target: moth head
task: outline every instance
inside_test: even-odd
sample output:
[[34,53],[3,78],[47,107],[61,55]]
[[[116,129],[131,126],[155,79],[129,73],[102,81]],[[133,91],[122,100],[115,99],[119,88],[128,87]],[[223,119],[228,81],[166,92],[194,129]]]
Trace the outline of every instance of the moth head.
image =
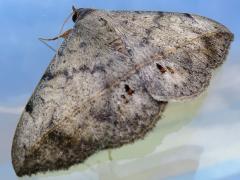
[[72,7],[72,11],[73,9],[72,16],[72,20],[75,24],[77,21],[78,20],[83,19],[86,15],[93,11],[93,9],[85,8],[80,8],[78,9],[73,6]]
[[72,11],[73,9],[72,16],[72,21],[75,23],[79,16],[79,12],[77,10],[73,5],[72,7]]

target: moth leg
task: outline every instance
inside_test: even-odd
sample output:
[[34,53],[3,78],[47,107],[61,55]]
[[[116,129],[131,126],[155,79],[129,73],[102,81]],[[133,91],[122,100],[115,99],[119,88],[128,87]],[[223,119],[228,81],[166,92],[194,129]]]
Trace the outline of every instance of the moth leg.
[[38,38],[45,41],[52,41],[56,40],[60,38],[62,38],[66,39],[68,36],[73,30],[74,29],[70,29],[66,31],[58,36],[57,36],[53,38]]
[[51,38],[40,38],[38,39],[52,50],[55,52],[56,52],[56,50],[48,44],[47,43],[46,41],[51,41],[58,40],[56,39],[62,38],[66,39],[73,30],[74,29],[68,29],[68,30],[58,36]]
[[108,149],[108,157],[109,161],[112,161],[113,160],[111,152],[112,152],[111,149]]
[[69,29],[66,31],[60,35],[59,34],[59,38],[64,38],[65,39],[72,33],[73,29]]

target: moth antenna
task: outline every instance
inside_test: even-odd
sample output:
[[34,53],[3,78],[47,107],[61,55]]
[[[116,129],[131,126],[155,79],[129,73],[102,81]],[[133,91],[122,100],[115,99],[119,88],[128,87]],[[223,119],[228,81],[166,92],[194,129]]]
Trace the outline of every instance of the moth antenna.
[[59,34],[60,35],[53,38],[38,38],[41,42],[47,46],[52,50],[55,52],[57,51],[45,41],[50,41],[55,40],[62,36],[62,34],[61,36],[64,27],[67,22],[68,22],[69,18],[71,18],[71,17],[76,10],[76,9],[73,5],[72,7],[73,11],[70,13],[64,21],[63,25],[61,27]]
[[74,13],[76,10],[75,6],[73,4],[72,9]]
[[[73,10],[64,21],[63,25],[61,27],[59,34],[61,34],[65,25],[72,16],[74,12]],[[73,7],[74,7],[74,6],[73,5]]]
[[45,41],[50,39],[38,38],[42,43],[49,47],[52,51],[56,52],[56,50],[51,46],[47,43]]
[[72,16],[76,11],[77,10],[73,4],[72,9],[72,11],[64,21],[63,25],[61,27],[59,34],[61,34],[65,25]]
[[39,38],[40,41],[46,45],[55,52],[57,51],[53,48],[47,43],[44,41],[52,41],[56,40],[60,38],[62,38],[66,39],[70,33],[71,33],[73,29],[68,29],[68,30],[58,36],[57,36],[53,38]]

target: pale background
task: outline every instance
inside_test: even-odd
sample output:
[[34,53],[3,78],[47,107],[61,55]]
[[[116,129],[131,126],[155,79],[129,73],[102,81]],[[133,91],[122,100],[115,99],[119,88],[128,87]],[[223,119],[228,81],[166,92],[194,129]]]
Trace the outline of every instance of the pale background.
[[[143,140],[116,150],[112,150],[113,161],[109,161],[106,151],[101,152],[87,160],[85,164],[72,167],[69,171],[54,172],[21,179],[39,179],[43,180],[66,179],[102,180],[127,179],[155,180],[160,179],[231,179],[240,179],[240,60],[240,0],[167,0],[163,1],[151,0],[53,0],[10,0],[6,1],[0,0],[0,21],[1,25],[0,32],[0,110],[0,179],[12,180],[17,179],[11,164],[10,151],[15,128],[21,112],[31,94],[54,54],[51,50],[38,41],[37,37],[53,37],[58,33],[63,22],[70,12],[73,4],[78,7],[88,7],[106,9],[115,9],[172,11],[193,13],[209,17],[224,24],[234,33],[235,37],[230,53],[226,62],[217,72],[208,91],[202,96],[193,101],[182,104],[170,104],[164,114],[164,118],[159,122],[157,127]],[[57,47],[60,42],[55,42],[52,46]],[[70,21],[66,28],[73,26]]]

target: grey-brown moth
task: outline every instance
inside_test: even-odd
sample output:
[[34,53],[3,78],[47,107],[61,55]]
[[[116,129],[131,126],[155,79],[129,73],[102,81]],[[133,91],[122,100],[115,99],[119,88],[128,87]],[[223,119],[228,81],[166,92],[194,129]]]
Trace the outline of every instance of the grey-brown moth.
[[233,39],[233,34],[223,25],[210,19],[197,15],[182,13],[139,11],[107,11],[81,8],[75,9],[72,18],[75,23],[73,28],[57,52],[41,79],[22,114],[16,130],[12,148],[12,161],[17,176],[30,175],[34,173],[68,168],[72,165],[83,162],[85,159],[99,150],[118,147],[144,137],[155,125],[160,118],[168,101],[174,101],[190,99],[202,93],[209,84],[212,72],[216,68],[225,60],[230,44]]

